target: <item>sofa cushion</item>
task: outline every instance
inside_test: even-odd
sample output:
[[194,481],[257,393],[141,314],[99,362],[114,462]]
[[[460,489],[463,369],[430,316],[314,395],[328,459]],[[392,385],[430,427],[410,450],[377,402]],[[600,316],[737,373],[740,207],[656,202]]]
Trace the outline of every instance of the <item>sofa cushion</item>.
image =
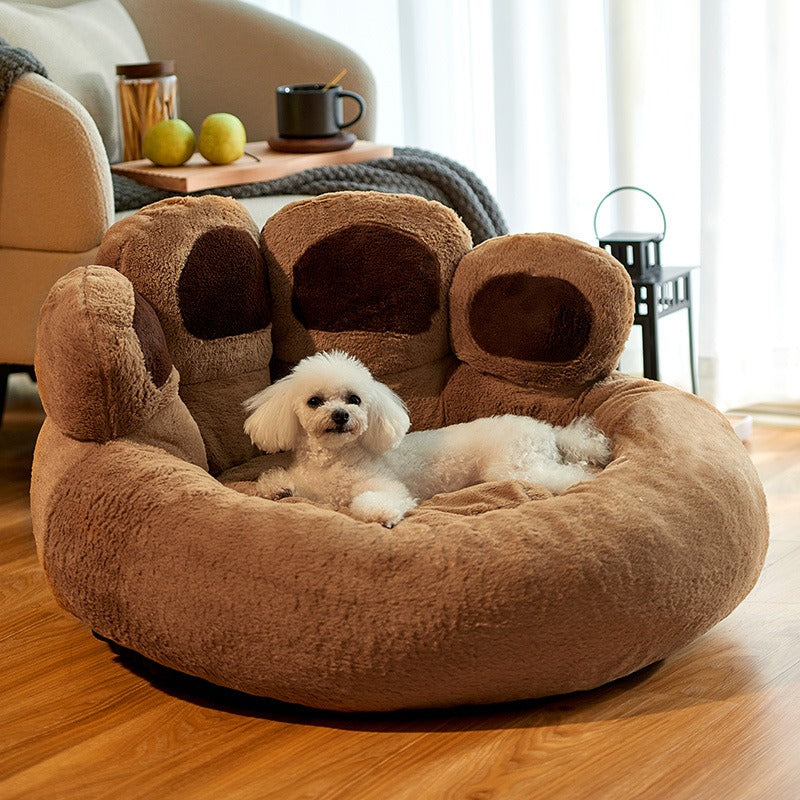
[[124,8],[117,0],[84,0],[59,7],[0,0],[0,36],[14,46],[27,48],[46,65],[50,79],[78,100],[88,111],[97,125],[110,160],[115,161],[121,154],[115,68],[116,64],[146,62],[149,58],[141,36]]

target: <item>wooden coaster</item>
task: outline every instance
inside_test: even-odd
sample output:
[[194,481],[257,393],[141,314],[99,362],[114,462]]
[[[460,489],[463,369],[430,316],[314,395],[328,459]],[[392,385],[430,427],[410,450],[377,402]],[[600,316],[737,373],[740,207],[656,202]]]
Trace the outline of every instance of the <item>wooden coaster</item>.
[[353,145],[356,140],[355,133],[343,132],[331,137],[309,138],[286,138],[278,136],[270,137],[267,141],[270,149],[281,152],[294,153],[316,153],[329,152],[347,149]]

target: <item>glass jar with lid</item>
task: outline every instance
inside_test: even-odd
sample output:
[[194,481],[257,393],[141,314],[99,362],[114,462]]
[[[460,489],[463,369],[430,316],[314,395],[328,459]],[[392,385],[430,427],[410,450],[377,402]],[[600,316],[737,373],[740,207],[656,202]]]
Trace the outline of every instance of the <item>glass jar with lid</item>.
[[178,117],[178,81],[175,72],[175,62],[171,60],[146,63],[121,65],[116,66],[121,131],[123,147],[123,160],[128,161],[142,158],[142,141],[149,128],[157,122]]

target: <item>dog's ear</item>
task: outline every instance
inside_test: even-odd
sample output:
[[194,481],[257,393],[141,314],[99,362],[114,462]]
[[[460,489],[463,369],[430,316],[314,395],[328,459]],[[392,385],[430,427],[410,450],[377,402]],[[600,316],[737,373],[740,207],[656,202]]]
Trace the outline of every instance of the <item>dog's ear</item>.
[[245,421],[244,430],[254,444],[267,453],[272,453],[294,449],[302,430],[294,408],[294,401],[293,375],[288,375],[245,401],[244,407],[250,414]]
[[385,385],[376,381],[371,388],[367,411],[368,421],[367,429],[363,436],[364,446],[375,453],[382,453],[396,446],[402,439],[410,427],[410,419],[404,403],[401,398]]

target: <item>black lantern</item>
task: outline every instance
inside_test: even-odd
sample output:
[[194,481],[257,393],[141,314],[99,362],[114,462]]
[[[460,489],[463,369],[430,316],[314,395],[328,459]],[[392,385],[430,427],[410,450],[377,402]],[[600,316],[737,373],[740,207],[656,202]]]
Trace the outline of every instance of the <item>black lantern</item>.
[[[600,246],[621,262],[633,279],[639,279],[657,275],[661,270],[660,253],[660,243],[663,239],[666,231],[666,219],[663,209],[654,196],[641,188],[633,186],[620,186],[607,193],[597,206],[594,217],[594,231]],[[600,209],[605,201],[614,194],[626,190],[638,191],[652,199],[661,214],[663,225],[660,233],[650,233],[626,231],[616,231],[600,236],[597,230],[597,220]]]
[[[635,186],[620,186],[607,193],[598,204],[594,217],[594,230],[600,245],[624,266],[630,276],[634,292],[634,325],[641,326],[643,351],[643,371],[646,378],[660,381],[659,350],[659,320],[665,316],[681,310],[687,310],[689,345],[689,358],[692,392],[697,393],[697,378],[694,351],[691,293],[691,272],[695,267],[662,267],[660,260],[660,244],[666,232],[666,218],[660,203],[648,192]],[[601,237],[597,232],[597,217],[603,203],[612,195],[623,190],[630,190],[644,193],[657,205],[662,217],[662,230],[658,233],[645,233],[625,231],[616,231]]]

